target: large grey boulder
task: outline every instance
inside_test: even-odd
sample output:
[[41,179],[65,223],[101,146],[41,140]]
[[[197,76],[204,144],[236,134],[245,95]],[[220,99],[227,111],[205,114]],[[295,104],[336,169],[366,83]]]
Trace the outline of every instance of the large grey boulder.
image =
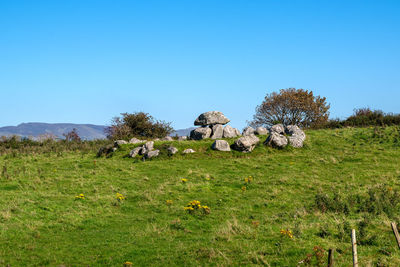
[[241,137],[234,142],[233,147],[235,150],[247,153],[247,152],[251,152],[260,141],[258,137],[254,135],[248,135],[250,136],[245,136]]
[[171,136],[167,136],[163,138],[162,141],[173,141],[173,138]]
[[148,151],[144,154],[144,158],[147,159],[154,158],[152,157],[157,157],[159,154],[160,150],[151,150],[153,151]]
[[271,132],[271,133],[264,143],[264,144],[277,148],[282,148],[286,146],[287,146],[288,142],[287,137],[282,134],[280,134],[276,132]]
[[138,147],[137,147],[131,150],[129,154],[129,156],[133,158],[134,157],[139,154],[142,149],[142,146]]
[[246,127],[243,131],[242,135],[244,136],[248,136],[256,134],[255,133],[255,129],[251,127]]
[[216,124],[212,126],[212,132],[211,139],[215,139],[222,138],[223,136],[223,126],[220,124]]
[[185,149],[182,153],[184,154],[195,153],[195,150],[191,149]]
[[223,130],[223,138],[232,138],[237,136],[236,129],[230,126],[231,125],[226,125]]
[[203,113],[195,120],[194,125],[199,125],[204,126],[208,125],[221,124],[223,125],[228,123],[230,120],[226,117],[225,117],[223,113],[218,111],[211,111]]
[[200,127],[195,129],[190,132],[190,139],[195,140],[200,140],[205,139],[210,137],[212,132],[211,128],[207,127]]
[[255,134],[258,135],[268,135],[269,133],[269,131],[264,127],[257,127],[255,131]]
[[305,141],[306,137],[305,133],[296,125],[288,125],[285,130],[285,131],[288,136],[288,138],[290,145],[296,148],[299,148],[303,147],[303,142]]
[[168,147],[167,150],[169,155],[173,155],[178,152],[178,149],[176,147],[170,146],[172,147]]
[[280,134],[284,134],[285,132],[285,126],[284,128],[283,124],[275,124],[277,125],[273,125],[270,129],[270,133],[274,132]]
[[228,142],[224,140],[217,140],[212,144],[212,148],[213,150],[222,151],[231,151],[230,147]]

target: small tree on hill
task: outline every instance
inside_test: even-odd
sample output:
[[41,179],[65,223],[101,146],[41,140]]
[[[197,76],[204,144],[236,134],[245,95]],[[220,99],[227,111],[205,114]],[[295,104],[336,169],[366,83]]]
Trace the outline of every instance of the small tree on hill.
[[78,133],[76,128],[73,128],[73,130],[65,134],[62,135],[64,136],[66,141],[68,142],[72,141],[76,142],[80,142],[81,140],[81,139]]
[[301,89],[289,88],[287,89],[281,89],[279,93],[274,92],[270,94],[267,94],[264,100],[260,105],[256,107],[256,113],[253,118],[253,120],[249,124],[254,127],[261,126],[265,126],[267,127],[279,123],[286,125],[291,125],[295,124],[305,128],[312,127],[317,127],[324,124],[328,119],[330,105],[326,103],[326,97],[314,96],[312,91]]
[[109,139],[128,139],[134,137],[157,138],[161,138],[166,136],[173,132],[173,129],[170,125],[172,124],[163,121],[155,120],[152,116],[147,113],[141,112],[131,113],[121,113],[122,117],[117,117],[113,118],[111,126],[106,129],[106,134]]

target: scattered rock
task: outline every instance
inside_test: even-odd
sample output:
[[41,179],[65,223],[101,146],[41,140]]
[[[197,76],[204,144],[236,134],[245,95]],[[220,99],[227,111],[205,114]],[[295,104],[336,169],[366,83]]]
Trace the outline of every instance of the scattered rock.
[[271,133],[264,143],[265,144],[273,147],[280,148],[287,146],[288,142],[287,137],[282,134],[280,134],[276,132],[271,132]]
[[199,125],[204,126],[208,125],[221,124],[223,125],[228,123],[230,121],[229,119],[225,117],[223,113],[218,111],[211,111],[203,113],[195,120],[194,125]]
[[275,132],[279,134],[284,134],[285,132],[285,126],[284,128],[283,124],[275,124],[277,125],[273,125],[270,129],[271,134],[273,132]]
[[135,138],[131,138],[133,139],[130,139],[129,143],[131,144],[135,144],[139,143],[146,142],[146,140],[142,140]]
[[187,136],[179,136],[178,139],[178,141],[182,141],[187,140]]
[[160,141],[160,139],[159,138],[155,138],[155,139],[152,140],[154,141]]
[[131,150],[129,154],[129,156],[133,158],[134,157],[139,154],[142,149],[142,146],[138,147],[137,147]]
[[205,139],[210,137],[212,132],[211,128],[207,127],[200,127],[191,131],[190,135],[190,139],[195,140],[200,140]]
[[167,150],[169,155],[173,155],[178,152],[178,149],[172,146],[170,147],[168,147]]
[[255,134],[260,135],[268,135],[269,133],[269,131],[264,127],[257,127],[256,131],[255,129]]
[[248,136],[256,134],[255,133],[255,129],[251,127],[246,127],[243,131],[242,135],[244,136]]
[[195,153],[195,150],[191,149],[186,149],[181,153],[186,154],[191,153]]
[[171,136],[167,136],[163,138],[162,141],[173,141],[173,138]]
[[212,148],[213,150],[222,151],[231,151],[230,147],[228,142],[224,140],[217,140],[212,144]]
[[233,149],[244,152],[251,152],[260,141],[259,138],[254,135],[248,135],[250,136],[245,136],[241,137],[235,141],[233,145]]
[[118,147],[117,148],[121,146],[121,145],[128,144],[128,142],[124,140],[116,140],[114,143],[114,147]]
[[160,150],[151,150],[153,151],[148,151],[144,154],[144,158],[147,159],[154,158],[152,157],[157,157],[159,154]]
[[216,124],[212,126],[212,132],[211,139],[215,139],[222,138],[223,134],[223,126],[220,124]]
[[223,130],[223,138],[232,138],[237,136],[236,129],[230,126],[231,125],[226,125]]

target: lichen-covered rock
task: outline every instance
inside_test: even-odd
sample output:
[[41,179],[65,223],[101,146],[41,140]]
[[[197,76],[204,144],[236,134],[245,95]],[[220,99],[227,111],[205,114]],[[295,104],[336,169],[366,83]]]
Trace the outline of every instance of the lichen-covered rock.
[[168,147],[167,150],[169,155],[173,155],[178,152],[178,149],[176,147],[170,146],[172,147]]
[[191,149],[185,149],[182,153],[184,154],[195,153],[195,150]]
[[242,135],[244,136],[248,136],[256,134],[255,133],[255,129],[251,127],[246,127],[243,131]]
[[247,153],[247,152],[251,152],[260,141],[258,137],[254,135],[248,135],[250,136],[245,136],[241,137],[234,142],[233,147],[235,150]]
[[195,120],[194,125],[206,126],[207,125],[221,124],[223,125],[228,123],[230,120],[226,117],[225,117],[223,113],[218,111],[211,111],[203,113]]
[[129,154],[129,156],[133,158],[134,157],[139,154],[142,149],[142,146],[138,147],[137,147],[131,150]]
[[224,140],[217,140],[212,144],[212,148],[213,150],[222,151],[231,151],[230,147],[228,142]]
[[264,127],[257,127],[255,131],[255,134],[258,135],[268,135],[269,133],[269,131]]
[[266,138],[265,144],[276,148],[282,148],[286,146],[287,146],[288,142],[287,137],[282,134],[280,134],[276,132],[271,132],[271,133],[267,139]]
[[230,126],[231,125],[226,125],[223,130],[223,138],[232,138],[237,136],[236,129]]
[[211,128],[207,127],[200,127],[195,129],[191,131],[190,135],[190,139],[195,140],[200,140],[205,139],[210,137],[212,132]]
[[288,137],[288,138],[290,145],[296,148],[300,148],[303,147],[303,144],[306,138],[306,136],[304,132],[296,125],[288,125],[285,130],[286,134],[290,135]]
[[212,126],[212,132],[211,139],[215,139],[222,138],[223,136],[223,126],[220,124],[216,124]]
[[273,125],[270,129],[271,134],[273,132],[280,134],[284,134],[285,132],[285,126],[284,128],[283,124],[275,124],[277,125]]
[[158,156],[160,151],[158,150],[150,150],[152,151],[148,151],[144,154],[144,158],[147,159],[149,159],[155,157],[157,157]]

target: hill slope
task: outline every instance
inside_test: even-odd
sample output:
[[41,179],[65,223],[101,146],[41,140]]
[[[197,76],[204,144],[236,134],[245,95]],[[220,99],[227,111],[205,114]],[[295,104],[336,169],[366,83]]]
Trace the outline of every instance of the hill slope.
[[[0,188],[0,264],[15,266],[121,266],[126,261],[133,262],[133,266],[243,266],[247,265],[304,266],[309,260],[314,267],[319,259],[326,267],[327,249],[336,248],[335,266],[350,266],[352,262],[350,236],[351,228],[356,229],[358,236],[358,250],[360,266],[364,266],[369,262],[389,266],[400,266],[400,253],[390,228],[390,221],[400,222],[399,204],[400,198],[400,128],[383,129],[351,129],[308,131],[305,148],[277,150],[260,145],[250,154],[211,151],[210,146],[213,141],[156,142],[155,147],[163,149],[161,157],[144,162],[125,157],[134,145],[125,145],[110,158],[96,158],[94,153],[64,153],[25,155],[12,154],[0,157],[2,172]],[[184,208],[193,199],[210,208],[210,215],[199,212],[190,215]],[[186,155],[179,154],[169,157],[164,150],[171,143],[180,149],[194,148],[198,153]],[[117,199],[117,192],[127,198]],[[75,198],[82,193],[85,199]],[[252,182],[244,180],[252,176]]]

